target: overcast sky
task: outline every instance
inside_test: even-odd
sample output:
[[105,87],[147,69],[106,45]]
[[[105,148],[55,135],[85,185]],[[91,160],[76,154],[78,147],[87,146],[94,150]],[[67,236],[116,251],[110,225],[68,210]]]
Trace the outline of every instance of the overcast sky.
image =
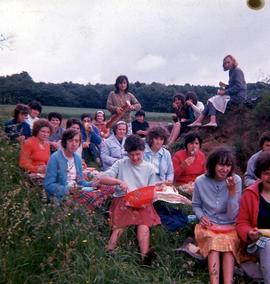
[[36,82],[59,82],[70,81],[80,83],[113,83],[119,74],[126,74],[131,82],[139,81],[147,83],[156,82],[168,84],[185,84],[218,85],[219,80],[228,81],[228,74],[222,70],[222,58],[229,53],[236,57],[245,74],[247,82],[254,82],[270,77],[270,4],[267,0],[263,9],[256,11],[247,7],[246,0],[57,0],[0,0],[0,34],[13,35],[7,46],[0,49],[0,76],[27,71]]

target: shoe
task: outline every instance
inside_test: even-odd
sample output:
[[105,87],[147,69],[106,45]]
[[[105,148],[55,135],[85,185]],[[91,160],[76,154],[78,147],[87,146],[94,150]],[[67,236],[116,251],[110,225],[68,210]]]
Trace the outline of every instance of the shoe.
[[199,122],[196,122],[192,123],[186,126],[189,127],[201,127],[202,125],[203,124]]
[[210,123],[212,122],[208,123],[202,126],[205,127],[217,127],[217,123]]
[[146,254],[143,260],[142,259],[142,264],[146,266],[148,266],[152,265],[153,260],[157,257],[157,255],[154,249],[152,247]]

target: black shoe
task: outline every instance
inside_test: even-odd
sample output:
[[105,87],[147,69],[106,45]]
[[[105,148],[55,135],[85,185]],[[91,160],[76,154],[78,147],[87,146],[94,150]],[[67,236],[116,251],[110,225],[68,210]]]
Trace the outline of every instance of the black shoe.
[[151,266],[153,261],[157,256],[157,255],[154,249],[152,247],[146,254],[142,262],[142,264],[147,266]]

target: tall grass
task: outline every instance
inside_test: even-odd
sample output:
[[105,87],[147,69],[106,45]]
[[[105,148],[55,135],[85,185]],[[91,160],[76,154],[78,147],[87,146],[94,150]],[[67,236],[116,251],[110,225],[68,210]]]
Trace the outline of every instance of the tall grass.
[[[77,205],[54,208],[42,202],[42,188],[32,185],[17,166],[19,145],[8,142],[1,131],[0,140],[0,170],[1,174],[0,185],[0,283],[114,283],[208,283],[208,274],[206,265],[197,262],[183,254],[178,254],[174,251],[182,244],[183,240],[193,232],[193,226],[191,225],[176,233],[169,233],[161,226],[151,229],[151,242],[159,255],[151,267],[140,266],[140,260],[135,229],[131,228],[125,231],[115,255],[107,254],[105,249],[110,233],[106,208],[100,209],[90,215],[84,208]],[[239,278],[235,283],[241,283]]]

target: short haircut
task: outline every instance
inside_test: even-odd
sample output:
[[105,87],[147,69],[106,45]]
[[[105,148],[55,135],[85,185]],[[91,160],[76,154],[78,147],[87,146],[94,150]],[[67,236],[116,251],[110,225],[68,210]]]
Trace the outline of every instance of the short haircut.
[[135,134],[132,134],[127,137],[124,145],[124,149],[125,149],[127,153],[129,153],[133,151],[139,151],[137,150],[144,151],[145,147],[145,144],[142,138]]
[[193,91],[188,91],[186,94],[186,100],[192,100],[195,106],[197,104],[198,100],[196,93]]
[[234,56],[233,58],[233,56],[229,54],[230,55],[226,55],[223,60],[223,69],[224,67],[224,63],[225,59],[230,58],[232,60],[233,64],[233,68],[236,68],[238,66],[238,62],[236,60]]
[[182,100],[181,101],[184,106],[185,101],[185,97],[184,94],[180,93],[176,93],[173,97],[173,101],[174,103],[176,99]]
[[138,116],[144,116],[145,118],[145,111],[141,110],[139,110],[135,113],[135,117]]
[[169,135],[168,130],[160,126],[155,126],[157,127],[152,127],[148,130],[146,138],[146,143],[151,147],[153,144],[153,139],[156,138],[160,137],[160,138],[164,139],[164,145],[168,143],[167,142]]
[[260,178],[261,178],[262,171],[263,172],[270,170],[270,153],[268,152],[261,152],[258,157],[255,163],[255,168],[254,172],[257,177]]
[[82,124],[80,120],[76,118],[70,118],[72,119],[68,119],[66,122],[66,128],[70,128],[72,125],[76,124],[80,126],[80,130],[82,128]]
[[96,112],[94,118],[96,120],[97,120],[97,116],[100,112],[101,113],[103,114],[104,122],[106,120],[106,116],[104,112],[105,111],[99,110],[97,111]]
[[17,104],[14,110],[14,112],[13,116],[16,122],[18,121],[18,117],[20,113],[23,114],[29,114],[29,107],[27,105],[23,104]]
[[48,120],[44,119],[40,119],[36,121],[35,121],[33,125],[32,132],[32,136],[37,136],[39,131],[40,131],[40,129],[44,127],[48,127],[50,130],[50,134],[52,134],[53,130],[53,128],[51,124]]
[[32,101],[28,104],[29,108],[35,110],[39,111],[40,114],[42,111],[42,107],[40,103],[41,102],[39,102],[35,100]]
[[51,118],[56,118],[60,120],[60,124],[62,122],[62,118],[63,119],[61,114],[57,112],[50,112],[48,115],[48,120],[50,121],[53,119]]
[[80,145],[81,143],[81,133],[78,131],[74,129],[73,129],[70,128],[65,130],[62,136],[61,143],[62,147],[65,149],[66,149],[67,143],[68,140],[72,139],[77,135],[79,135],[80,139]]
[[128,131],[128,126],[126,122],[124,121],[118,121],[113,127],[112,129],[114,134],[115,135],[116,135],[116,131],[117,131],[119,125],[125,125],[126,127],[126,135]]
[[82,121],[86,118],[90,118],[91,122],[92,121],[92,117],[90,113],[83,113],[81,116],[81,121]]
[[119,84],[123,82],[124,81],[128,82],[127,83],[127,87],[125,91],[126,94],[129,90],[129,83],[128,79],[126,75],[119,75],[116,79],[115,86],[114,84],[115,88],[115,93],[119,93],[120,92],[119,88]]
[[208,157],[206,164],[207,171],[207,175],[211,178],[215,178],[216,174],[215,170],[217,165],[219,164],[224,165],[231,166],[231,169],[229,173],[228,172],[228,176],[231,176],[233,174],[235,166],[235,162],[233,154],[231,150],[227,148],[223,147],[221,147],[212,151]]
[[198,132],[189,132],[189,133],[185,135],[184,139],[184,143],[185,149],[187,149],[187,145],[190,143],[191,143],[197,139],[198,139],[200,146],[201,148],[202,144],[202,139]]
[[265,142],[270,142],[270,131],[265,131],[267,132],[263,132],[259,139],[259,143],[260,149],[262,149]]

